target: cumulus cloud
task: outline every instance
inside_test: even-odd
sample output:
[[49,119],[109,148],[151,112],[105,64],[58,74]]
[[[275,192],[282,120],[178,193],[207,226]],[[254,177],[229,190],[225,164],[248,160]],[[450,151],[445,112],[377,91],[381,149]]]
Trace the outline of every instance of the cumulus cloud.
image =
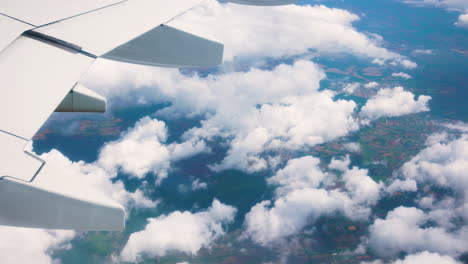
[[345,182],[346,189],[349,191],[351,198],[353,202],[359,204],[372,205],[376,204],[380,197],[380,192],[382,188],[382,183],[376,183],[372,178],[368,176],[368,169],[360,169],[354,166],[353,168],[346,170],[342,176]]
[[37,229],[33,229],[12,227],[0,226],[0,237],[2,238],[0,241],[0,256],[2,264],[30,263],[45,264],[59,263],[54,259],[49,255],[52,251],[62,248],[67,248],[71,245],[67,244],[75,235],[75,231],[58,231]]
[[458,137],[451,137],[446,134],[435,134],[427,139],[427,147],[405,164],[396,174],[403,178],[394,180],[387,188],[387,192],[404,191],[418,191],[418,185],[424,186],[424,191],[436,187],[445,189],[449,192],[438,192],[438,197],[431,192],[422,194],[416,201],[419,207],[423,208],[425,212],[419,209],[401,207],[389,213],[385,219],[377,219],[370,229],[370,235],[369,246],[382,255],[398,254],[399,252],[414,253],[418,251],[427,250],[455,257],[468,251],[468,206],[467,195],[468,181],[466,175],[468,167],[468,137],[464,134]]
[[343,146],[347,151],[355,153],[360,153],[362,149],[361,150],[361,145],[359,143],[355,142],[352,142],[344,144],[344,146]]
[[369,231],[370,234],[368,244],[379,256],[395,256],[401,252],[412,253],[427,250],[453,256],[456,256],[468,250],[468,243],[467,230],[463,229],[453,233],[447,232],[444,228],[425,226],[431,218],[430,216],[417,208],[400,207],[388,213],[385,219],[378,219],[370,226]]
[[192,183],[192,185],[191,186],[193,191],[207,189],[208,185],[206,184],[208,183],[202,182],[198,179],[195,179]]
[[464,14],[463,14],[459,16],[458,21],[454,24],[461,27],[463,27],[468,28],[468,13]]
[[366,84],[363,86],[367,89],[372,89],[378,87],[379,84],[376,82],[370,82]]
[[393,73],[392,76],[395,77],[399,77],[405,79],[411,79],[412,77],[408,74],[401,72],[397,73]]
[[[406,256],[404,259],[391,262],[388,263],[392,264],[460,264],[462,263],[449,256],[439,255],[439,254],[426,251]],[[362,263],[360,264],[381,264],[385,263],[379,260],[378,261]]]
[[349,83],[351,84],[347,84],[343,89],[343,93],[344,92],[348,94],[353,94],[357,88],[358,89],[360,87],[360,83]]
[[311,156],[305,156],[305,157],[289,160],[286,166],[278,171],[274,176],[268,179],[268,184],[279,186],[279,187],[276,191],[279,195],[288,193],[294,190],[310,187],[316,188],[323,184],[325,180],[329,181],[332,175],[324,172],[319,168],[320,160]]
[[272,177],[268,179],[268,183],[277,186],[275,202],[263,201],[254,206],[246,216],[244,225],[245,229],[244,234],[259,244],[268,245],[300,232],[306,225],[314,222],[320,217],[338,214],[343,215],[353,220],[366,220],[371,212],[369,206],[374,205],[380,195],[381,183],[374,182],[367,174],[367,170],[355,168],[349,169],[349,160],[338,167],[343,170],[342,180],[344,184],[344,188],[329,190],[325,188],[335,180],[336,176],[322,171],[319,167],[319,159],[308,156],[301,158],[290,160],[287,165]]
[[[156,91],[148,94],[160,100],[173,102],[171,106],[160,111],[156,114],[171,118],[199,115],[205,118],[200,127],[194,128],[185,133],[184,137],[188,143],[210,140],[215,137],[222,137],[229,141],[227,157],[220,163],[211,167],[215,170],[236,168],[248,171],[259,171],[267,168],[270,157],[261,156],[267,151],[295,150],[325,142],[344,135],[358,128],[358,123],[353,117],[356,104],[352,101],[334,99],[335,95],[332,91],[326,90],[320,91],[320,82],[325,76],[323,70],[310,61],[299,60],[292,65],[280,65],[270,71],[255,69],[245,72],[236,72],[219,75],[213,75],[203,78],[196,75],[186,76],[176,70],[166,69],[153,69],[150,79],[134,76],[137,87],[157,87]],[[132,85],[127,86],[124,81],[125,88],[131,89]],[[122,91],[109,89],[111,93]]]
[[[119,95],[122,100],[146,102],[172,102],[171,106],[156,114],[169,118],[201,116],[204,120],[201,127],[195,128],[185,134],[184,138],[193,144],[220,136],[229,141],[227,156],[220,162],[210,167],[215,170],[235,168],[251,172],[267,169],[273,160],[278,161],[281,157],[275,154],[279,149],[296,150],[322,143],[344,135],[358,128],[358,123],[353,117],[356,104],[352,101],[334,99],[335,94],[329,90],[319,91],[319,83],[326,75],[317,65],[307,61],[299,61],[292,65],[280,65],[270,71],[253,69],[247,72],[232,72],[204,77],[183,75],[177,70],[148,68],[128,65],[120,66],[107,62],[99,61],[85,82],[111,98],[111,104],[117,102],[114,95]],[[284,6],[276,8],[249,7],[208,1],[170,22],[173,26],[222,41],[226,44],[226,59],[237,57],[281,57],[302,54],[312,49],[323,54],[344,52],[376,59],[383,63],[389,61],[412,67],[410,61],[379,46],[381,38],[375,35],[367,36],[357,31],[351,24],[359,17],[346,11],[319,6]],[[141,178],[149,168],[163,178],[166,170],[162,161],[157,169],[149,164],[134,167],[129,164],[119,168]],[[311,31],[304,35],[305,25],[310,25]],[[276,37],[281,30],[282,38]],[[121,159],[119,163],[126,164]]]
[[401,180],[399,179],[395,179],[390,185],[386,187],[386,191],[390,193],[392,193],[400,191],[407,191],[414,192],[418,190],[416,181],[410,179]]
[[65,178],[62,174],[52,173],[48,173],[49,166],[44,167],[43,172],[47,177],[39,177],[35,180],[35,184],[46,189],[59,190],[64,193],[75,193],[80,190],[89,194],[97,196],[98,199],[105,199],[105,197],[109,197],[125,206],[146,207],[155,207],[157,203],[146,198],[141,190],[137,190],[133,193],[126,190],[124,184],[120,181],[112,182],[116,175],[110,173],[101,167],[93,163],[86,163],[82,161],[74,162],[70,160],[57,150],[53,150],[40,156],[45,160],[53,165],[54,173],[56,169],[67,173]]
[[[106,196],[111,198],[126,206],[135,207],[155,207],[158,202],[146,198],[142,188],[132,192],[127,191],[122,181],[115,179],[121,171],[141,179],[148,173],[154,173],[157,177],[157,184],[166,177],[171,168],[171,163],[208,150],[203,142],[186,141],[181,143],[164,144],[168,137],[165,123],[156,119],[145,117],[140,120],[131,128],[122,134],[119,139],[106,143],[99,152],[98,158],[95,162],[89,163],[82,161],[75,162],[70,160],[57,150],[42,154],[40,157],[49,163],[42,171],[45,177],[39,177],[35,180],[35,184],[46,189],[59,190],[64,193],[74,193],[78,190],[94,195],[98,199],[106,199]],[[61,174],[56,174],[56,170],[66,172],[66,178]],[[203,183],[197,187],[203,188]]]
[[168,172],[171,168],[171,162],[189,157],[199,153],[209,151],[203,141],[196,142],[190,141],[179,143],[165,144],[168,136],[165,123],[156,119],[152,119],[148,117],[144,117],[136,123],[134,127],[130,129],[121,135],[120,139],[105,144],[100,151],[99,157],[96,163],[101,167],[108,171],[113,172],[120,169],[124,172],[141,179],[148,173],[152,173],[158,176],[158,183],[167,176]]
[[404,90],[403,87],[395,87],[394,89],[386,88],[382,89],[374,96],[369,99],[363,107],[360,114],[364,117],[371,119],[377,119],[386,116],[398,116],[420,112],[429,111],[427,104],[431,98],[430,96],[421,95],[415,101],[415,97],[413,93]]
[[320,53],[334,53],[345,52],[367,57],[388,60],[401,58],[402,57],[379,46],[380,39],[359,32],[351,25],[360,17],[345,10],[330,8],[321,5],[313,6],[297,6],[293,5],[267,8],[259,7],[242,6],[234,4],[221,4],[215,1],[207,1],[170,23],[172,26],[195,33],[199,35],[218,40],[225,44],[225,60],[231,60],[235,57],[281,57],[307,53],[312,49]]
[[392,263],[395,264],[462,264],[449,256],[445,256],[425,251],[423,252],[407,256],[402,260],[398,260]]
[[189,254],[195,254],[203,247],[208,247],[216,239],[225,233],[223,225],[233,222],[237,210],[233,207],[222,203],[215,199],[212,204],[207,210],[196,213],[176,211],[168,215],[164,215],[156,218],[150,218],[144,230],[131,234],[129,239],[122,251],[120,256],[122,260],[132,262],[139,262],[145,257],[165,256],[169,251],[180,251]]
[[330,169],[334,169],[342,171],[346,171],[350,165],[351,163],[351,161],[349,155],[348,155],[343,158],[333,158],[328,166]]
[[465,134],[456,139],[452,139],[445,134],[436,134],[428,139],[427,148],[422,151],[408,162],[403,165],[401,169],[401,175],[409,180],[413,180],[421,184],[428,184],[450,190],[452,195],[444,199],[434,199],[431,197],[426,197],[421,200],[421,205],[431,210],[431,213],[436,217],[436,221],[448,228],[452,227],[457,218],[461,218],[468,222],[468,191],[468,180],[466,176],[466,172],[468,168],[468,136]]
[[451,140],[445,135],[438,135],[428,139],[428,147],[422,151],[408,162],[403,165],[401,171],[405,178],[413,179],[421,183],[429,183],[454,190],[458,194],[463,195],[468,188],[468,179],[465,172],[468,171],[468,136],[464,135],[458,139]]
[[287,195],[276,200],[273,204],[269,201],[264,201],[254,206],[246,216],[245,221],[245,233],[259,244],[266,245],[297,233],[303,229],[308,223],[312,223],[321,216],[331,215],[345,209],[344,206],[350,203],[349,199],[342,194],[336,191],[329,192],[323,189],[306,188],[290,192]]

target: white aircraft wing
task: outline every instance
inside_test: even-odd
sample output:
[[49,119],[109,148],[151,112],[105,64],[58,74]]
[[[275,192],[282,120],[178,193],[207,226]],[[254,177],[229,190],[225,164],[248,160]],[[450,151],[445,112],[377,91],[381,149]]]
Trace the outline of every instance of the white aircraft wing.
[[[42,228],[90,230],[121,230],[124,226],[125,213],[123,207],[116,203],[70,183],[71,187],[63,184],[55,186],[53,182],[66,182],[67,172],[59,169],[24,149],[26,145],[42,125],[54,111],[67,112],[104,112],[106,107],[106,99],[78,83],[81,77],[98,57],[135,64],[169,67],[208,67],[217,65],[222,61],[223,45],[219,43],[176,29],[165,24],[200,2],[200,0],[82,0],[78,1],[54,0],[0,0],[0,71],[1,75],[0,100],[0,225],[7,225]],[[232,0],[244,4],[271,5],[289,4],[292,0]]]

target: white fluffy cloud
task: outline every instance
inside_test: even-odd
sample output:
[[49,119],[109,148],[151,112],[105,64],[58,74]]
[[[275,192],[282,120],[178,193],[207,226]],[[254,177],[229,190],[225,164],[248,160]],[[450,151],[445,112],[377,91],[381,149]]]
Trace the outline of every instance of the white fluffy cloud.
[[387,192],[392,193],[399,191],[413,191],[411,192],[417,191],[417,182],[411,179],[399,180],[401,179],[397,179],[393,181],[386,189]]
[[246,216],[244,234],[259,244],[268,245],[300,232],[306,225],[312,223],[320,217],[340,214],[354,220],[366,220],[370,213],[370,206],[376,203],[380,195],[381,183],[374,182],[367,174],[367,170],[355,168],[349,169],[349,159],[339,166],[331,165],[331,167],[343,170],[342,180],[345,188],[329,190],[326,187],[335,180],[336,176],[322,171],[319,167],[319,159],[308,156],[301,158],[290,160],[285,167],[277,172],[275,176],[268,179],[268,183],[277,186],[275,202],[264,201],[254,206]]
[[[387,192],[402,191],[417,191],[419,185],[431,188],[435,186],[444,188],[451,191],[437,198],[429,192],[417,200],[417,204],[427,212],[423,212],[419,209],[401,207],[389,213],[385,219],[377,219],[370,229],[370,235],[369,246],[381,255],[392,255],[401,252],[413,253],[424,250],[441,253],[455,257],[460,254],[468,251],[468,228],[466,224],[468,220],[468,180],[466,172],[468,168],[468,138],[465,134],[457,138],[450,137],[446,134],[436,134],[428,138],[426,148],[402,166],[398,173],[403,179],[395,179],[387,188]],[[427,223],[432,223],[432,226],[427,226]]]
[[344,149],[345,149],[350,152],[356,153],[360,153],[362,151],[361,146],[359,143],[355,142],[349,142],[351,143],[347,143],[343,145]]
[[453,257],[440,255],[436,253],[432,253],[425,251],[423,252],[407,256],[402,260],[398,260],[392,263],[395,264],[461,264],[461,263],[452,258]]
[[138,121],[135,126],[123,133],[118,140],[106,143],[99,152],[98,158],[95,162],[87,163],[82,161],[72,162],[55,149],[40,156],[60,170],[67,172],[67,177],[56,177],[43,182],[38,178],[39,183],[47,187],[61,186],[65,188],[83,185],[83,189],[94,189],[97,194],[102,193],[125,205],[140,207],[156,207],[156,202],[148,200],[140,189],[132,193],[127,191],[121,181],[112,182],[117,177],[120,170],[130,175],[142,179],[148,172],[157,175],[157,183],[164,179],[171,168],[171,163],[208,150],[203,142],[186,141],[181,143],[164,144],[167,138],[167,129],[165,123],[156,119],[145,117]]
[[[260,156],[266,151],[274,151],[282,149],[295,150],[325,142],[344,135],[358,128],[358,123],[353,117],[356,104],[352,101],[334,99],[335,94],[329,90],[319,91],[321,81],[325,76],[323,70],[310,61],[299,60],[292,65],[280,65],[270,71],[254,69],[247,72],[237,72],[202,78],[198,76],[184,76],[178,70],[164,69],[155,69],[150,73],[151,78],[138,77],[145,72],[134,75],[135,87],[157,87],[155,92],[149,94],[161,101],[169,101],[173,104],[157,114],[171,117],[200,115],[204,117],[201,127],[193,128],[183,136],[188,142],[197,142],[221,136],[230,142],[227,156],[222,162],[212,167],[217,170],[235,168],[251,171],[256,171],[268,168],[267,158]],[[108,91],[120,93],[120,89]]]
[[457,26],[464,27],[468,28],[468,13],[460,15],[457,22],[455,23]]
[[[449,256],[439,255],[439,254],[426,251],[406,256],[404,259],[391,262],[389,263],[392,264],[461,264],[461,263]],[[383,264],[385,263],[379,260],[378,261],[362,263],[360,264]]]
[[372,205],[376,204],[380,197],[380,193],[382,188],[382,183],[375,182],[372,178],[368,176],[368,170],[364,169],[360,169],[356,167],[354,167],[345,171],[342,177],[345,182],[346,189],[349,191],[351,198],[354,203],[368,205]]
[[329,181],[332,175],[324,172],[318,167],[320,162],[320,160],[311,156],[305,156],[305,157],[289,160],[286,166],[278,171],[274,176],[268,179],[268,183],[279,187],[276,191],[279,195],[288,193],[294,190],[310,187],[315,188],[319,187],[325,181]]
[[148,223],[144,230],[132,234],[121,253],[121,258],[125,261],[138,262],[144,257],[164,256],[168,252],[174,250],[180,251],[189,254],[196,254],[200,248],[207,247],[217,238],[225,233],[223,225],[233,221],[237,210],[233,207],[223,204],[217,200],[214,200],[211,207],[206,210],[197,213],[183,212],[176,211],[168,215],[148,219]]
[[[68,189],[70,194],[82,190],[91,195],[96,195],[98,199],[105,198],[100,195],[110,197],[124,206],[147,207],[152,207],[156,206],[156,202],[152,201],[145,197],[141,190],[137,190],[133,193],[126,190],[124,184],[120,181],[113,182],[112,179],[117,176],[111,173],[99,166],[93,163],[89,164],[82,161],[76,162],[71,161],[57,150],[53,150],[48,153],[41,155],[42,158],[59,170],[65,172],[67,177],[61,177],[64,175],[53,173],[47,174],[48,178],[40,178],[36,179],[38,185],[47,189],[58,189],[66,194]],[[45,166],[43,173],[47,173],[48,166]]]
[[395,77],[399,77],[405,79],[411,79],[412,77],[408,74],[401,72],[397,73],[393,73],[392,76]]
[[[227,156],[219,163],[212,166],[214,170],[234,168],[252,172],[269,168],[273,157],[266,154],[283,149],[296,150],[322,143],[344,135],[358,128],[358,123],[353,117],[356,104],[352,101],[336,100],[332,91],[319,91],[319,81],[325,78],[324,72],[316,65],[307,61],[298,61],[293,65],[280,65],[270,71],[254,69],[247,72],[229,72],[228,68],[222,68],[229,73],[204,77],[183,75],[177,70],[118,65],[101,60],[92,70],[86,83],[112,98],[118,95],[121,100],[145,102],[172,102],[171,106],[157,113],[166,117],[194,116],[198,115],[205,119],[201,127],[195,128],[185,134],[185,139],[193,144],[220,136],[229,141]],[[170,22],[173,26],[222,41],[226,44],[226,58],[230,60],[235,57],[280,57],[307,53],[310,48],[323,54],[344,52],[376,59],[380,62],[391,61],[406,67],[415,67],[414,63],[379,46],[382,37],[370,37],[357,31],[351,24],[359,17],[346,11],[322,6],[286,6],[269,8],[241,6],[232,4],[221,4],[214,1],[208,1]],[[128,164],[120,169],[129,170],[140,178],[152,164],[141,164],[135,167]],[[154,170],[163,177],[166,170],[162,167]],[[311,32],[303,33],[308,24]],[[127,162],[120,160],[123,165]]]
[[348,198],[341,193],[336,191],[327,191],[323,189],[306,188],[293,191],[278,199],[273,204],[269,201],[264,201],[254,206],[246,216],[245,223],[245,233],[255,241],[260,244],[265,245],[295,234],[302,230],[308,223],[312,223],[321,216],[328,216],[344,210],[344,207],[351,203]]
[[394,256],[401,252],[414,253],[425,250],[455,256],[468,250],[468,229],[463,229],[453,233],[447,232],[444,228],[436,227],[427,227],[423,226],[432,218],[417,208],[400,207],[388,213],[385,219],[377,219],[369,229],[370,234],[368,244],[378,255],[385,256]]
[[0,226],[0,258],[2,264],[30,263],[47,264],[58,263],[50,255],[50,253],[57,249],[70,247],[68,243],[74,236],[76,234],[72,231],[59,231],[23,228]]
[[370,82],[366,84],[363,86],[367,89],[372,89],[378,87],[379,84],[376,82]]
[[458,194],[464,196],[468,186],[468,178],[466,173],[468,170],[468,136],[465,135],[458,139],[450,140],[444,135],[438,135],[431,137],[428,141],[428,147],[422,151],[408,162],[404,164],[401,170],[403,175],[409,179],[413,179],[421,183],[429,183],[454,190]]
[[306,53],[312,48],[320,53],[345,52],[368,57],[386,60],[399,59],[402,57],[379,46],[380,39],[369,36],[359,32],[351,24],[358,20],[358,16],[347,11],[323,6],[297,6],[293,5],[276,7],[255,7],[232,4],[221,4],[215,1],[207,1],[169,23],[173,26],[199,35],[218,40],[225,44],[225,59],[230,60],[236,57],[261,57],[265,56],[278,57],[296,55]]
[[429,111],[428,105],[427,105],[431,97],[422,95],[415,100],[415,97],[413,93],[404,90],[403,87],[396,87],[392,89],[383,88],[377,94],[369,99],[363,107],[360,114],[365,117],[371,119],[377,119],[386,116],[399,116],[414,113]]
[[360,83],[351,83],[347,84],[343,89],[343,93],[344,92],[348,94],[353,94],[357,88],[358,89],[360,87]]
[[428,139],[428,147],[422,151],[408,162],[404,164],[401,170],[402,176],[407,178],[406,181],[411,180],[418,182],[420,184],[428,184],[437,186],[451,190],[453,193],[451,197],[444,199],[435,199],[432,197],[425,197],[421,201],[421,206],[430,209],[435,219],[439,224],[448,228],[453,227],[452,222],[456,222],[456,218],[461,218],[468,222],[468,178],[466,172],[468,169],[468,136],[465,134],[457,139],[451,139],[445,134],[440,135],[436,134]]
[[145,117],[138,121],[135,126],[121,135],[120,139],[106,144],[100,151],[99,157],[96,164],[115,175],[115,171],[120,168],[124,172],[141,179],[148,173],[153,173],[158,176],[158,182],[165,178],[168,172],[171,168],[171,162],[185,158],[199,153],[209,151],[203,141],[194,142],[188,141],[180,143],[165,144],[168,136],[165,123],[156,119]]

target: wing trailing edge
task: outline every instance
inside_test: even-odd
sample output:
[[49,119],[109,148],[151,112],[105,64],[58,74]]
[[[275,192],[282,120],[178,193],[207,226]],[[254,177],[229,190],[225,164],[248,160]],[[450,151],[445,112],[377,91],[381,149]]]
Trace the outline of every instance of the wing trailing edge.
[[[85,231],[120,231],[124,229],[125,223],[125,212],[122,206],[116,203],[103,200],[90,199],[86,199],[86,196],[74,196],[67,193],[66,195],[40,187],[32,183],[26,182],[11,178],[0,178],[0,225],[14,226],[36,228],[59,229],[69,229]],[[42,178],[48,175],[41,175]]]

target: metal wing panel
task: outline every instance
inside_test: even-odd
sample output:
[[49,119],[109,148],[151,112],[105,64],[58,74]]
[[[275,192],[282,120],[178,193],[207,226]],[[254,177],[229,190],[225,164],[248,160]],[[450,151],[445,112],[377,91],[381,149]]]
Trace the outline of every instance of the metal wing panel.
[[104,58],[131,63],[154,66],[171,67],[211,67],[220,64],[222,61],[224,46],[219,43],[199,37],[166,25],[162,25],[116,48],[102,56]]
[[95,59],[75,52],[47,44],[36,40],[21,36],[14,41],[7,49],[0,53],[0,67],[2,86],[0,100],[0,130],[28,139],[32,138],[36,132],[60,103],[81,76],[89,67]]
[[34,27],[33,26],[23,23],[2,15],[0,13],[0,52],[4,49],[25,31],[30,29]]
[[101,8],[121,2],[123,0],[67,0],[0,0],[0,13],[4,14],[19,20],[32,24],[32,25],[39,26],[67,18]]
[[120,231],[124,229],[125,223],[125,212],[122,206],[114,202],[86,199],[85,193],[80,196],[67,194],[63,194],[44,188],[33,183],[28,183],[9,178],[0,179],[0,209],[2,213],[0,215],[0,225],[4,225],[35,228],[64,229],[70,229],[88,231]]
[[14,177],[25,181],[29,181],[33,178],[43,165],[43,162],[36,157],[24,151],[24,149],[28,141],[6,133],[0,131],[0,165],[0,178],[5,176],[10,177]]
[[161,24],[167,22],[202,1],[199,0],[176,0],[166,1],[144,0],[133,0],[128,1],[89,13],[65,20],[43,27],[36,29],[35,31],[72,43],[81,47],[85,51],[100,56],[121,45],[139,36]]

